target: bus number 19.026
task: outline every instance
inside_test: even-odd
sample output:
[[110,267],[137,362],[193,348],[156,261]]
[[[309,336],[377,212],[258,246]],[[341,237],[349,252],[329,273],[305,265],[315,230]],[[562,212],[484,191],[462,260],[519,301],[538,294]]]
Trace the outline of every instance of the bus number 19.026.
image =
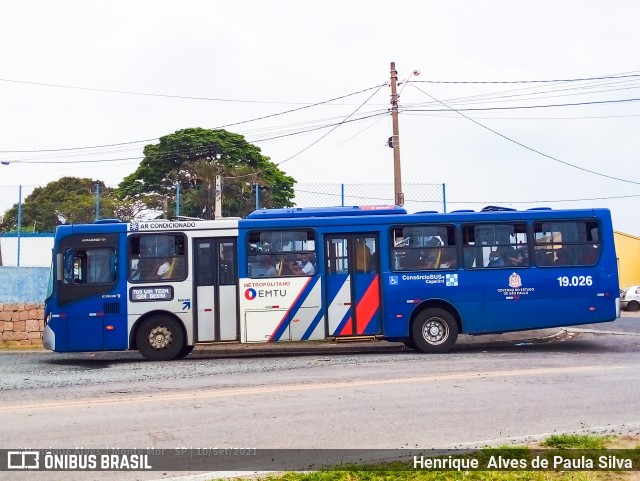
[[592,276],[574,276],[570,277],[566,276],[561,276],[557,278],[557,279],[561,287],[576,286],[592,286],[593,282]]

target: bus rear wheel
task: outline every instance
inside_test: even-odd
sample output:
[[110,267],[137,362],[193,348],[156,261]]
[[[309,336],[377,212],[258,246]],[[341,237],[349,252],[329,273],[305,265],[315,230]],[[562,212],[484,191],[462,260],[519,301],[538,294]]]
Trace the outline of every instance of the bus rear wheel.
[[412,339],[418,350],[427,353],[441,353],[448,352],[454,345],[457,339],[458,333],[458,325],[453,315],[447,310],[440,308],[429,308],[418,314],[412,326]]
[[181,356],[185,349],[185,337],[182,329],[180,325],[176,320],[169,317],[161,316],[154,316],[143,321],[136,334],[136,341],[139,352],[148,360],[159,361],[165,361],[174,359]]

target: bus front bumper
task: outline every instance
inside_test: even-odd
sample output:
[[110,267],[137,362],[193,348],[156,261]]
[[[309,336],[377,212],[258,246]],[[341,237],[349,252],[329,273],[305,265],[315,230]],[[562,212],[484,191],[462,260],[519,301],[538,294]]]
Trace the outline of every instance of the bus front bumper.
[[55,334],[53,330],[47,325],[44,329],[43,334],[43,344],[44,348],[53,351],[55,351]]

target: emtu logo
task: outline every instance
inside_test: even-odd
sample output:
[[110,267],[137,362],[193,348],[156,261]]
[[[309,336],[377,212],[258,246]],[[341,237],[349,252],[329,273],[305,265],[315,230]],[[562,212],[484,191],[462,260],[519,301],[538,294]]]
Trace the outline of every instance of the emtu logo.
[[252,300],[256,298],[257,294],[255,290],[256,289],[250,288],[246,290],[244,295],[247,300]]

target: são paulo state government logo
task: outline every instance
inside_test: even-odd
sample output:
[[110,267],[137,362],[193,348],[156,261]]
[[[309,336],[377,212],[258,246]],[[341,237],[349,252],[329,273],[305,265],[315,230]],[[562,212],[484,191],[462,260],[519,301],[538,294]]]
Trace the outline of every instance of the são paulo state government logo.
[[509,276],[509,287],[514,288],[518,288],[522,286],[522,281],[520,276],[515,272]]

